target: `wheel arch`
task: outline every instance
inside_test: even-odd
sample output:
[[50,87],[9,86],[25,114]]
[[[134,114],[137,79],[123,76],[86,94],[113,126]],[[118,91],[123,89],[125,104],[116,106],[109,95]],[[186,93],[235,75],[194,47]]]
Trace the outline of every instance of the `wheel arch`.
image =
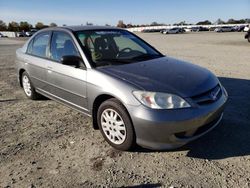
[[94,101],[93,103],[92,110],[92,115],[93,127],[96,131],[97,130],[99,129],[97,121],[97,114],[99,106],[105,101],[112,98],[116,98],[114,96],[107,94],[102,94],[98,96],[97,96]]
[[20,86],[23,87],[22,84],[22,75],[25,71],[26,70],[22,68],[22,69],[19,70],[19,74],[18,77]]
[[92,110],[92,115],[93,127],[96,131],[97,130],[99,129],[97,121],[97,113],[100,106],[104,101],[114,98],[112,99],[115,99],[121,103],[125,108],[131,122],[133,124],[132,120],[128,111],[126,107],[119,98],[116,97],[110,94],[102,94],[98,96],[97,96],[94,101],[93,103]]

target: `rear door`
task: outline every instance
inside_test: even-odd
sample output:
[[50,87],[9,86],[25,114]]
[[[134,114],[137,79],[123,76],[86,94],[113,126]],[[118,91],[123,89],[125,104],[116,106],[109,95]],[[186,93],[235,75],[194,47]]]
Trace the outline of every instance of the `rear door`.
[[33,84],[37,90],[41,90],[48,91],[47,82],[47,68],[50,62],[48,59],[49,45],[50,38],[51,34],[51,32],[47,31],[46,32],[42,32],[36,36],[30,41],[25,57],[24,56],[25,62],[25,69],[27,70]]
[[65,102],[74,107],[84,112],[88,112],[87,107],[86,88],[86,84],[87,72],[85,66],[78,68],[73,67],[68,65],[64,65],[60,62],[62,57],[68,55],[77,56],[81,57],[72,38],[68,33],[61,31],[54,31],[52,35],[50,46],[50,57],[52,61],[48,67],[48,71],[47,72],[48,76],[49,88],[51,94],[63,102]]

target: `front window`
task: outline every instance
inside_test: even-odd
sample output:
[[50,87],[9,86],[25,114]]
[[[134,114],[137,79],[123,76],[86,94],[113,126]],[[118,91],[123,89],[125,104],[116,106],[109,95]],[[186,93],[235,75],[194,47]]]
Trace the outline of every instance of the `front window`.
[[86,54],[90,57],[92,62],[96,67],[100,66],[111,65],[118,65],[127,63],[131,63],[155,58],[162,57],[162,55],[144,42],[139,38],[132,34],[127,31],[121,30],[97,30],[95,31],[92,30],[88,31],[81,31],[76,33],[76,34],[82,45]]
[[55,31],[56,32],[53,32],[50,49],[51,51],[51,58],[56,61],[60,62],[62,57],[65,56],[71,55],[72,56],[80,56],[80,55],[77,50],[72,39],[67,33]]

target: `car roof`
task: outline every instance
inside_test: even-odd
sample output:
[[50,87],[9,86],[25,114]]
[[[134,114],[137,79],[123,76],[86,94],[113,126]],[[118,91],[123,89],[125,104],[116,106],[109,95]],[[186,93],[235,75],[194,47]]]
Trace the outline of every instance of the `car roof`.
[[94,30],[112,30],[110,29],[115,30],[122,30],[124,29],[115,27],[107,26],[99,26],[88,25],[84,26],[70,26],[54,27],[50,27],[42,29],[37,33],[40,33],[42,31],[48,31],[63,30],[67,30],[73,32],[81,31]]
[[92,26],[87,25],[85,26],[69,26],[55,27],[51,27],[43,29],[42,29],[43,31],[48,30],[69,30],[74,32],[75,31],[93,30],[111,30],[109,29],[116,30],[121,30],[121,28],[114,27],[108,26],[96,26],[90,25]]
[[60,28],[65,28],[73,31],[77,31],[90,30],[102,30],[117,29],[121,29],[119,28],[108,26],[96,26],[90,25],[87,25],[83,26],[64,26]]

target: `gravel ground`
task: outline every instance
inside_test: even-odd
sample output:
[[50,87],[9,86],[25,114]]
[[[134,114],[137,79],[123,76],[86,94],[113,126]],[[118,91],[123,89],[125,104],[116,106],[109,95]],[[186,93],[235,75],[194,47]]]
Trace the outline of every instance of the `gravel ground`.
[[158,33],[137,34],[143,38],[165,54],[192,62],[207,68],[217,75],[228,91],[229,99],[222,124],[205,136],[177,150],[160,152],[137,148],[131,152],[122,152],[112,149],[104,140],[99,131],[94,131],[91,127],[91,119],[86,117],[79,113],[53,101],[49,100],[32,101],[27,99],[17,83],[14,66],[15,50],[22,45],[24,41],[19,41],[7,39],[0,39],[0,187],[121,187],[220,187],[250,187],[250,66],[250,45],[243,37],[244,33],[204,33],[172,35],[162,35]]

